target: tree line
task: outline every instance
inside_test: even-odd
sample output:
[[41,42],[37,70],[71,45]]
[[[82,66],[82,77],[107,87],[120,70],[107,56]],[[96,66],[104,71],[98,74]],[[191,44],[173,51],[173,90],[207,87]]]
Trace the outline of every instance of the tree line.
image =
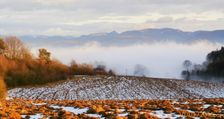
[[74,61],[74,60],[70,62],[72,63],[68,65],[62,64],[59,60],[51,58],[51,52],[44,48],[39,49],[39,52],[37,57],[36,57],[32,54],[27,46],[18,38],[13,36],[8,36],[10,37],[1,38],[0,41],[0,76],[2,76],[6,84],[9,88],[20,86],[31,85],[46,84],[44,83],[54,82],[60,80],[65,80],[74,75],[115,75],[114,71],[112,70],[107,71],[106,66],[102,65],[99,65],[95,67],[92,66],[94,65],[83,63],[84,64],[79,64]]
[[182,71],[182,76],[186,79],[190,79],[190,77],[198,76],[199,77],[206,78],[213,77],[220,78],[224,77],[224,47],[221,47],[221,49],[218,49],[207,54],[206,61],[205,61],[201,64],[194,64],[189,60],[185,60],[183,64],[183,65],[185,68],[186,69]]

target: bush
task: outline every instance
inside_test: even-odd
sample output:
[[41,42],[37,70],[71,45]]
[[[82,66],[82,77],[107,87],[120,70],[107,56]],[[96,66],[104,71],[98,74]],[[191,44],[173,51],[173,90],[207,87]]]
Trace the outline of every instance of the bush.
[[35,85],[48,83],[53,82],[60,80],[64,80],[67,78],[68,74],[68,67],[65,65],[56,60],[52,60],[49,64],[41,64],[34,60],[34,61],[29,63],[23,62],[16,62],[14,68],[11,68],[5,73],[5,77],[7,86],[12,87],[30,85]]
[[[0,40],[0,76],[4,76],[5,83],[7,84],[7,87],[11,88],[19,86],[31,85],[35,85],[48,83],[66,79],[70,76],[75,75],[95,75],[99,74],[104,75],[114,75],[114,71],[107,72],[105,66],[98,66],[98,67],[94,69],[93,65],[82,63],[84,64],[76,64],[74,60],[70,66],[65,65],[59,61],[54,59],[51,59],[51,53],[45,49],[44,48],[40,49],[39,50],[39,54],[37,58],[32,55],[29,50],[23,43],[22,41],[15,37],[8,37],[4,39],[6,40]],[[0,83],[3,91],[5,88],[3,80]]]
[[7,91],[6,86],[2,77],[0,77],[0,99],[1,99],[5,98],[7,93],[6,94]]

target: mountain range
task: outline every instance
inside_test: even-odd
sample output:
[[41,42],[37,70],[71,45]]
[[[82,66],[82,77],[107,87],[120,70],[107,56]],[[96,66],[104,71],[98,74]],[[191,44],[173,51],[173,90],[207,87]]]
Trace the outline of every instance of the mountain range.
[[46,45],[46,44],[56,46],[70,46],[81,45],[90,42],[94,42],[98,43],[103,46],[114,45],[118,46],[129,45],[139,43],[148,43],[159,42],[174,41],[178,43],[188,43],[199,40],[207,40],[211,42],[224,42],[224,30],[204,31],[195,31],[191,32],[183,31],[178,29],[166,28],[163,28],[159,29],[149,29],[137,30],[127,31],[119,33],[115,31],[114,31],[107,33],[98,33],[86,35],[78,36],[80,37],[66,36],[49,36],[39,35],[35,36],[29,35],[20,36],[19,38],[20,38],[25,42],[31,45],[31,46]]

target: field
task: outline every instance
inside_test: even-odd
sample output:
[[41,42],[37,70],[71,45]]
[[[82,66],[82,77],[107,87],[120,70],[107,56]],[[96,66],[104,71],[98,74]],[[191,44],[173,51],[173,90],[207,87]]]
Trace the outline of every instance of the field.
[[48,118],[61,118],[76,119],[80,118],[87,119],[96,119],[100,118],[113,119],[135,119],[139,118],[144,119],[153,118],[151,119],[168,118],[172,119],[193,118],[224,118],[224,99],[218,98],[214,99],[190,99],[168,100],[85,100],[87,101],[81,100],[35,100],[13,99],[9,99],[5,101],[1,101],[0,110],[0,117],[3,118]]
[[220,84],[196,81],[179,80],[171,79],[161,79],[141,77],[117,76],[76,76],[74,78],[41,86],[27,87],[21,87],[8,90],[8,96],[7,100],[2,100],[0,104],[0,118],[35,118],[33,119],[41,118],[62,118],[75,119],[79,118],[86,119],[128,119],[146,119],[150,118],[154,119],[165,118],[175,119],[196,118],[224,118],[224,84]]
[[197,81],[186,80],[164,79],[160,79],[141,77],[114,76],[78,76],[73,79],[60,82],[43,86],[31,87],[24,87],[12,89],[8,91],[9,96],[14,98],[37,99],[41,99],[50,100],[54,99],[67,100],[108,100],[106,99],[115,100],[119,100],[142,99],[168,99],[191,98],[215,98],[224,97],[224,83],[212,83]]

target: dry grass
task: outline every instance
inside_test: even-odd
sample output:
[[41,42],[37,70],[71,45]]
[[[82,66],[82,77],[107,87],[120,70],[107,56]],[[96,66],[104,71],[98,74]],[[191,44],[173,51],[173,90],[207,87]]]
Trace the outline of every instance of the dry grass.
[[2,77],[0,77],[0,99],[2,99],[6,97],[6,93],[7,91],[5,83]]
[[[79,119],[77,118],[86,119],[98,119],[98,118],[90,116],[94,114],[107,119],[149,119],[147,118],[157,119],[162,118],[161,115],[156,114],[155,111],[163,110],[165,114],[169,114],[174,117],[175,115],[179,115],[180,117],[191,118],[199,117],[200,118],[224,118],[223,103],[224,99],[220,98],[214,99],[200,99],[202,100],[195,99],[173,100],[26,100],[22,99],[2,100],[1,101],[3,105],[0,105],[0,117],[15,118],[21,118],[21,115],[27,115],[27,119],[31,115],[39,114],[43,115],[43,118],[60,118]],[[72,107],[75,109],[81,109],[85,108],[88,111],[78,114],[72,112],[67,110],[67,111],[62,108],[53,108],[52,105],[62,107]],[[220,105],[215,105],[212,103],[215,99]],[[188,105],[190,109],[184,109],[183,105]],[[211,106],[207,107],[202,106],[206,104]],[[202,108],[202,110],[195,110],[198,108]]]

